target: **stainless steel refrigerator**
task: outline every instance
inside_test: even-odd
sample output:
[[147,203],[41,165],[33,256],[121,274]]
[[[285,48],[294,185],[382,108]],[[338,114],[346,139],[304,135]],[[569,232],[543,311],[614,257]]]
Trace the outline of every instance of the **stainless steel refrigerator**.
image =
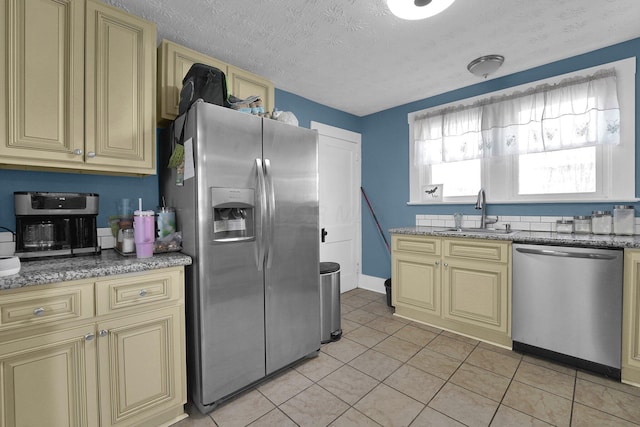
[[210,411],[222,401],[262,379],[303,358],[316,355],[320,346],[318,176],[317,132],[198,101],[190,108],[184,123],[185,167],[183,185],[176,185],[176,169],[164,168],[173,147],[171,141],[161,144],[160,187],[167,204],[176,208],[177,225],[183,236],[183,251],[193,258],[193,265],[186,269],[188,368],[191,399],[203,413]]

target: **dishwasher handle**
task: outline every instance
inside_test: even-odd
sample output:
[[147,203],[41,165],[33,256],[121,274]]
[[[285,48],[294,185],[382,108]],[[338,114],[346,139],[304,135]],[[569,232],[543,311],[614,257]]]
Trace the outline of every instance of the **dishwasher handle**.
[[577,252],[542,249],[516,248],[516,252],[525,253],[535,255],[552,256],[556,257],[577,258],[581,258],[603,260],[611,260],[616,259],[616,256],[610,255],[601,254],[584,252]]

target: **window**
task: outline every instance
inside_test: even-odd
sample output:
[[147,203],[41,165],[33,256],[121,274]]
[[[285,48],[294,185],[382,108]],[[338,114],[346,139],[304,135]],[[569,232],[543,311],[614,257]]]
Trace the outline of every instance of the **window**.
[[435,164],[431,165],[430,172],[430,184],[441,183],[447,185],[443,187],[443,197],[448,198],[453,198],[465,196],[472,196],[478,192],[477,184],[481,179],[481,163],[478,158],[473,160]]
[[443,203],[471,203],[480,188],[485,188],[490,202],[559,202],[635,200],[635,57],[605,65],[606,69],[590,69],[538,82],[532,87],[520,87],[423,111],[409,114],[411,159],[411,203],[432,203],[421,194],[425,185],[443,184]]
[[598,164],[596,157],[596,147],[581,148],[539,153],[519,155],[517,159],[518,181],[518,195],[535,195],[585,193],[593,193],[597,192],[596,179],[596,172]]

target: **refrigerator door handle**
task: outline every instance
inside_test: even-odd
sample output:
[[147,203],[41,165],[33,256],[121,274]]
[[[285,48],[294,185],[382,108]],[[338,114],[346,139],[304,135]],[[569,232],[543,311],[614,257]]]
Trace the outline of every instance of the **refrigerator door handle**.
[[264,229],[268,213],[267,200],[266,183],[262,160],[261,158],[256,158],[256,167],[258,182],[258,192],[260,204],[259,226],[258,227],[259,232],[257,238],[258,256],[257,263],[258,271],[262,271],[265,260],[265,256]]
[[273,257],[273,246],[275,223],[276,204],[275,201],[275,193],[271,169],[271,164],[269,159],[264,159],[265,175],[266,186],[268,197],[267,205],[268,203],[268,229],[266,235],[266,268],[271,268],[271,260]]

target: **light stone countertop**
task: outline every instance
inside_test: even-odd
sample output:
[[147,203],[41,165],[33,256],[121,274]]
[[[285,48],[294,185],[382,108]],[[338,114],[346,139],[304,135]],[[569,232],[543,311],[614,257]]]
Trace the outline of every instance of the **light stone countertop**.
[[21,268],[19,273],[15,275],[0,277],[0,290],[12,289],[27,286],[53,283],[90,278],[94,278],[136,272],[140,272],[169,267],[191,265],[192,261],[191,257],[179,252],[157,254],[149,258],[139,259],[134,256],[128,257],[120,255],[113,250],[104,250],[98,255],[79,256],[68,258],[44,259],[21,261]]
[[587,234],[567,234],[552,232],[526,231],[519,231],[515,230],[509,234],[505,234],[486,232],[466,232],[446,231],[449,227],[440,227],[415,226],[389,229],[390,234],[420,235],[432,236],[498,240],[511,241],[515,243],[543,244],[548,245],[571,246],[587,247],[610,248],[640,248],[640,235],[628,236],[601,235]]

